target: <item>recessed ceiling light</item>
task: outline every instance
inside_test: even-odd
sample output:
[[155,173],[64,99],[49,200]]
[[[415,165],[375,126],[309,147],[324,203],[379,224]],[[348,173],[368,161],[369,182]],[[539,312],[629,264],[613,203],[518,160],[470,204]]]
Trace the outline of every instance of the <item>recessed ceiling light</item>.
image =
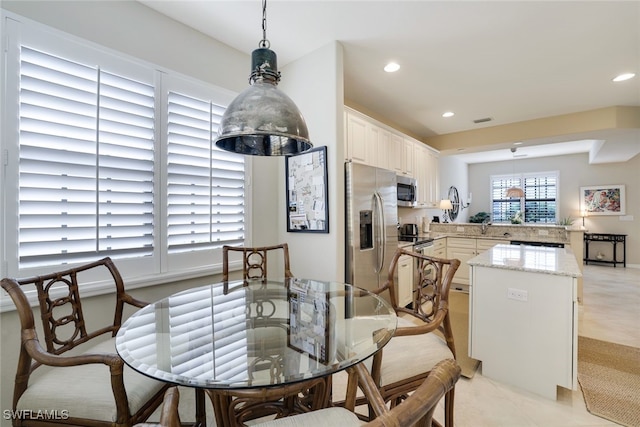
[[442,117],[447,118],[451,117],[455,115],[453,112],[449,111],[444,113],[443,112]]
[[623,73],[625,74],[621,74],[612,79],[613,82],[620,82],[628,80],[634,77],[635,77],[635,73]]
[[398,71],[400,69],[400,65],[394,62],[390,62],[384,67],[384,71],[390,73]]

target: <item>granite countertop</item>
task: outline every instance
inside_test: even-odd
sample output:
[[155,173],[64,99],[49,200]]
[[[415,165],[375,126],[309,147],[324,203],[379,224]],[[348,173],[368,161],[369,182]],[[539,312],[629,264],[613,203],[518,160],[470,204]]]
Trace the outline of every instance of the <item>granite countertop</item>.
[[468,263],[471,266],[476,266],[542,273],[565,276],[578,277],[582,275],[573,252],[568,248],[556,248],[522,245],[513,245],[499,244],[490,249],[469,260]]

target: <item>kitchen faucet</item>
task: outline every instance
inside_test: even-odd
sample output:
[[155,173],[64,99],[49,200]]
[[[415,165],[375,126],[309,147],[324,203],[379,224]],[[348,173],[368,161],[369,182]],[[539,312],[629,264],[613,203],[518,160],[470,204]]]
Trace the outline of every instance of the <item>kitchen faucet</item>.
[[481,232],[483,235],[487,233],[486,232],[491,223],[490,217],[488,217],[484,219],[481,225]]

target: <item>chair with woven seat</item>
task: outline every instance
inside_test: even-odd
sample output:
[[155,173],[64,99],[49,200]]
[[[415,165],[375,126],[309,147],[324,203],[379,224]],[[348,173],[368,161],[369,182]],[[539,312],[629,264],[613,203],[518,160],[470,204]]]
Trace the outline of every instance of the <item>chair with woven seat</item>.
[[[387,280],[383,286],[374,291],[390,300],[398,316],[398,327],[389,343],[370,360],[365,362],[371,371],[372,378],[378,387],[385,402],[389,402],[391,407],[396,406],[421,384],[435,365],[444,359],[455,359],[455,348],[449,315],[448,302],[450,286],[460,261],[456,259],[439,259],[399,248],[391,261]],[[399,260],[403,255],[412,257],[416,274],[413,286],[412,303],[405,307],[398,306],[396,289],[397,271]],[[453,427],[455,387],[445,394],[445,427]],[[339,399],[344,396],[340,390],[335,390],[334,400],[339,406],[345,403]],[[358,397],[358,405],[367,404],[364,398]],[[376,416],[370,408],[369,417]],[[340,380],[333,383],[340,384]]]
[[[455,359],[455,345],[450,320],[448,302],[451,283],[460,263],[459,259],[441,259],[398,248],[391,262],[387,281],[377,292],[382,294],[386,292],[398,316],[398,327],[389,343],[373,357],[371,372],[374,381],[378,386],[385,402],[390,402],[392,407],[404,400],[409,394],[417,389],[437,363],[446,359]],[[414,280],[412,303],[405,307],[399,306],[396,299],[396,283],[398,262],[401,256],[412,256],[417,276]],[[454,400],[455,386],[445,393],[445,427],[454,427]]]
[[284,243],[278,245],[257,247],[236,247],[227,245],[223,246],[223,281],[229,281],[229,258],[231,252],[242,253],[242,264],[243,280],[266,280],[268,276],[268,255],[282,250],[283,256],[284,277],[288,278],[293,277],[290,267],[288,244]]
[[[146,420],[162,402],[167,385],[137,373],[128,367],[115,352],[115,336],[121,325],[125,304],[139,308],[147,305],[126,293],[122,277],[109,257],[76,268],[27,279],[2,278],[1,286],[10,296],[15,304],[21,325],[21,342],[13,398],[13,426],[38,426],[60,424],[90,427],[128,427]],[[106,325],[95,325],[95,319],[86,316],[81,303],[82,279],[89,279],[105,278],[114,285],[114,320]],[[36,330],[34,313],[24,288],[37,291],[44,340],[40,339]],[[36,370],[40,375],[32,375]]]
[[[271,420],[254,426],[257,427],[295,427],[300,426],[309,427],[332,426],[349,427],[353,426],[380,427],[412,426],[427,427],[432,425],[434,412],[438,403],[445,394],[452,390],[460,376],[461,370],[458,364],[452,358],[440,362],[431,370],[429,374],[406,400],[392,408],[388,408],[373,379],[363,364],[358,364],[351,370],[350,381],[355,379],[364,393],[376,416],[371,422],[363,423],[353,411],[353,406],[328,408],[290,417]],[[356,398],[352,387],[349,394],[352,400]]]

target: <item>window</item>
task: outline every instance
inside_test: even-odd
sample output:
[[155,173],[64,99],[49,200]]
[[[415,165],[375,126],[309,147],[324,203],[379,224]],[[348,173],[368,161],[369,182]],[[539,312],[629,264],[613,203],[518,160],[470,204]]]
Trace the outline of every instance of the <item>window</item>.
[[168,218],[168,248],[170,252],[191,251],[197,247],[221,246],[225,244],[243,243],[244,237],[244,157],[217,149],[213,144],[212,129],[216,130],[225,108],[211,102],[193,98],[174,92],[168,92],[168,178],[167,182]]
[[[523,220],[527,223],[556,223],[558,178],[558,171],[550,172],[502,176],[491,176],[492,217],[494,222],[511,222],[518,212],[523,213]],[[518,186],[524,190],[525,197],[521,199],[510,199],[506,197],[507,188]]]
[[225,244],[243,244],[247,238],[246,229],[245,156],[218,150],[213,143],[221,116],[235,94],[105,49],[35,23],[21,22],[18,16],[3,18],[3,37],[8,48],[3,83],[5,87],[2,148],[7,161],[1,186],[7,202],[3,213],[7,230],[16,230],[3,237],[6,261],[3,276],[24,277],[107,256],[114,258],[125,278],[142,277],[159,282],[173,274],[183,278],[212,273],[221,264],[221,247]]
[[152,84],[133,80],[22,46],[20,58],[18,215],[18,253],[20,269],[68,262],[88,262],[103,254],[114,256],[149,256],[153,252],[154,108],[154,92]]

